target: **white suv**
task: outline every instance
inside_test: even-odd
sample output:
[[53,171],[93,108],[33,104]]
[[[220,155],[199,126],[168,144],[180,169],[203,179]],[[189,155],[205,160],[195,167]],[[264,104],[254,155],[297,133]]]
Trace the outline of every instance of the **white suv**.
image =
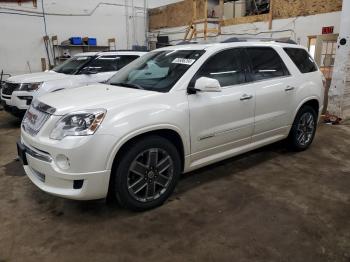
[[322,75],[307,51],[300,46],[274,42],[234,42],[202,45],[187,45],[168,47],[153,51],[134,61],[120,71],[105,84],[99,84],[48,94],[39,98],[28,110],[21,126],[21,142],[17,144],[19,155],[23,162],[25,171],[34,184],[46,192],[66,198],[82,200],[106,198],[116,198],[122,206],[135,210],[145,210],[161,204],[171,195],[181,174],[286,138],[290,146],[299,151],[308,148],[314,137],[319,116],[322,110],[323,90]]
[[4,82],[1,93],[1,99],[5,110],[16,116],[23,116],[24,112],[28,109],[33,99],[49,92],[52,92],[67,88],[77,87],[92,83],[105,82],[120,69],[132,61],[142,56],[146,52],[126,51],[112,51],[110,52],[96,52],[80,53],[49,71],[44,72],[27,74],[10,77]]

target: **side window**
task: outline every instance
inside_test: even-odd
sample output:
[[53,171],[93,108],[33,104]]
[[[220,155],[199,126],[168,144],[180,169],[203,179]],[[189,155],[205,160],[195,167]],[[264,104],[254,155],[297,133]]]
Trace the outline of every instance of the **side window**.
[[217,79],[222,87],[234,85],[246,82],[245,81],[245,73],[244,67],[241,62],[240,55],[241,49],[236,48],[222,51],[214,55],[208,59],[200,69],[192,80],[190,85],[193,85],[198,78],[203,77],[207,77]]
[[306,50],[299,48],[284,48],[284,50],[298,68],[301,73],[306,73],[313,72],[318,70],[316,65],[314,61],[311,57]]
[[278,77],[289,75],[289,73],[285,65],[282,60],[278,54],[273,48],[267,47],[254,47],[246,49],[250,59],[251,63],[252,71],[254,80],[261,80]]
[[117,65],[118,69],[116,70],[119,70],[133,61],[138,58],[140,57],[136,55],[122,55],[124,56],[119,56],[117,61]]

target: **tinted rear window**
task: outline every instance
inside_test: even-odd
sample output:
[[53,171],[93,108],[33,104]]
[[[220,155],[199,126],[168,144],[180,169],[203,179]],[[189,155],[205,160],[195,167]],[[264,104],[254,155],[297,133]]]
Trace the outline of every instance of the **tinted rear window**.
[[289,75],[288,69],[286,67],[284,63],[278,54],[274,49],[267,47],[254,47],[246,49],[248,54],[250,58],[254,80],[261,80]]
[[306,50],[298,48],[284,48],[285,51],[294,63],[297,66],[301,73],[307,73],[317,71],[317,67],[314,61]]

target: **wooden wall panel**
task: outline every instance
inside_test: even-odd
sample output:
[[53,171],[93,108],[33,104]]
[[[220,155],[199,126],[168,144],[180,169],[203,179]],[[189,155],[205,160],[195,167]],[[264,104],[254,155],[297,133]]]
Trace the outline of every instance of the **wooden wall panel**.
[[273,13],[274,18],[282,18],[311,15],[315,14],[332,12],[336,11],[340,11],[342,6],[342,0],[314,0],[310,1],[296,0],[274,0],[274,4]]
[[239,24],[252,23],[256,22],[267,21],[269,15],[267,14],[263,14],[259,15],[249,16],[242,17],[238,17],[230,19],[224,20],[222,24],[224,26]]
[[189,25],[191,21],[192,17],[193,8],[192,4],[192,0],[186,0],[181,2],[168,5],[164,7],[156,8],[149,10],[149,26],[151,30],[169,27],[176,27],[180,26]]
[[[341,11],[342,4],[342,0],[273,0],[274,2],[273,18],[283,18],[299,16],[304,16],[322,13]],[[152,9],[149,10],[149,22],[150,30],[153,30],[162,28],[184,26],[189,25],[192,19],[193,9],[192,0],[185,0],[180,2],[163,7]],[[260,21],[267,21],[268,16],[264,15],[259,15],[257,16],[251,16],[229,19],[223,22],[224,26],[237,24],[257,22]],[[203,8],[205,0],[197,0],[197,19],[200,19],[204,17],[204,12]]]

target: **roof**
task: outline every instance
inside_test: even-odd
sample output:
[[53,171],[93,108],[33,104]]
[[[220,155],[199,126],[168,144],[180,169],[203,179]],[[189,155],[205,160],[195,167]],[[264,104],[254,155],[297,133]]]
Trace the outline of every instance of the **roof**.
[[157,49],[156,48],[157,51],[168,50],[208,50],[225,48],[232,47],[237,47],[258,46],[266,46],[264,47],[273,46],[284,47],[301,48],[305,49],[305,47],[299,45],[287,43],[283,43],[274,41],[244,41],[240,42],[220,43],[196,44],[189,44],[181,45],[169,46]]

